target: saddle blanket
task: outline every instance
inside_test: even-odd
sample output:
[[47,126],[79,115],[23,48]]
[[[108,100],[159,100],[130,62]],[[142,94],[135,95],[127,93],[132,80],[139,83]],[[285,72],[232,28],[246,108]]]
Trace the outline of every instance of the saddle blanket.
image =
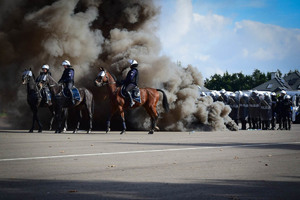
[[[137,87],[135,87],[131,92],[131,93],[133,100],[139,103],[141,103],[140,89]],[[125,98],[129,98],[127,94],[125,89],[127,88],[123,86],[125,85],[123,85],[121,89],[121,95]]]
[[[79,91],[76,87],[73,87],[72,90],[74,100],[79,101],[81,100],[81,97]],[[64,92],[64,96],[66,97],[69,97],[69,92],[65,87],[63,94]]]

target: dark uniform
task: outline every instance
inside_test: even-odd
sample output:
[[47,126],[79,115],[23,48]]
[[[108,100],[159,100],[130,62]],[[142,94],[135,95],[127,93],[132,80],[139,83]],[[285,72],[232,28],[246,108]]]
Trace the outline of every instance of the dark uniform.
[[75,104],[73,94],[72,89],[74,85],[74,77],[75,73],[73,68],[71,67],[73,66],[70,66],[66,68],[65,69],[60,80],[59,79],[59,83],[63,83],[66,88],[67,88],[71,99],[73,104]]
[[272,106],[271,100],[269,96],[265,96],[265,99],[262,99],[260,103],[260,117],[263,131],[264,130],[268,130],[270,128],[270,124],[272,117],[272,109],[271,104]]
[[248,106],[249,101],[249,97],[245,95],[244,95],[240,98],[239,105],[239,118],[241,122],[242,126],[242,130],[246,130],[246,126],[249,113],[249,104]]
[[238,125],[239,113],[239,103],[236,99],[235,97],[231,96],[230,98],[229,96],[228,103],[228,104],[231,108],[232,109],[230,113],[229,114],[229,115],[234,122]]
[[283,127],[283,114],[282,112],[283,108],[283,104],[284,96],[282,95],[278,97],[278,100],[276,108],[277,118],[279,126],[278,129],[282,129]]
[[276,119],[277,115],[276,110],[277,103],[277,99],[276,95],[272,95],[271,97],[272,105],[271,104],[272,110],[272,118],[271,120],[272,130],[274,130],[276,126]]
[[284,97],[283,104],[282,116],[283,122],[283,128],[287,130],[290,130],[291,128],[291,124],[292,108],[292,102],[289,97],[288,99],[287,96],[285,99]]
[[131,67],[131,69],[127,74],[126,78],[124,82],[124,86],[127,88],[125,89],[130,99],[130,106],[132,107],[134,104],[133,98],[132,97],[131,92],[136,86],[137,88],[138,78],[139,80],[138,71],[136,67],[139,65],[137,64],[132,64]]

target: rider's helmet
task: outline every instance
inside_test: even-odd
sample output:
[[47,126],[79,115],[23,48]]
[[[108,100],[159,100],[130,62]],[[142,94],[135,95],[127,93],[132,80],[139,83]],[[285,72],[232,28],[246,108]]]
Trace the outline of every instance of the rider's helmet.
[[62,63],[62,66],[69,66],[67,67],[71,66],[71,64],[68,60],[64,60]]
[[48,72],[50,68],[49,69],[49,65],[44,65],[43,64],[42,69],[47,69]]
[[281,97],[282,96],[286,95],[286,91],[283,90],[279,93],[281,93]]
[[135,60],[128,60],[130,64],[130,67],[137,67],[138,66],[138,62]]

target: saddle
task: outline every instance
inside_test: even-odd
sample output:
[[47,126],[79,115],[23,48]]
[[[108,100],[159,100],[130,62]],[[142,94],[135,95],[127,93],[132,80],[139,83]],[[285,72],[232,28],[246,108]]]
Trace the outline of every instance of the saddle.
[[[133,100],[139,103],[141,103],[140,89],[137,86],[131,90],[131,93]],[[128,99],[126,98],[129,98],[127,93],[126,90],[126,89],[125,85],[122,85],[121,90],[121,94],[124,98]]]
[[[81,97],[78,89],[74,86],[73,85],[72,91],[74,100],[79,101],[81,101]],[[68,93],[70,93],[68,89],[69,88],[64,88],[63,91],[63,95],[66,97],[70,98],[70,94]]]

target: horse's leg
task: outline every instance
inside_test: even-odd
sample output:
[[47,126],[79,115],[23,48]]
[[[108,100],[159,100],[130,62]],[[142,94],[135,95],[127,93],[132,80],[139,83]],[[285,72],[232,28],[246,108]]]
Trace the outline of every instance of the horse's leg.
[[93,115],[92,106],[90,106],[86,109],[88,110],[89,120],[89,128],[87,132],[88,134],[91,133],[92,128],[93,124],[92,125],[93,119]]
[[145,107],[147,112],[151,118],[151,128],[149,132],[147,133],[149,134],[153,134],[155,130],[159,130],[159,129],[156,125],[158,118],[158,114],[155,106],[149,106]]
[[116,109],[111,106],[111,110],[108,116],[107,120],[107,124],[106,133],[109,133],[111,129],[110,128],[111,123],[111,119],[114,114],[116,111]]
[[49,109],[51,113],[51,117],[49,130],[51,131],[52,129],[54,119],[55,115],[55,113],[53,107],[54,106],[49,106]]
[[63,108],[64,110],[63,109],[64,117],[64,125],[63,132],[65,133],[67,131],[68,125],[68,108]]
[[32,107],[31,106],[32,114],[32,125],[29,131],[29,133],[32,133],[34,129],[34,126],[36,118],[36,114],[34,113],[36,113],[36,109]]
[[122,120],[123,129],[120,134],[122,134],[126,133],[126,129],[125,116],[123,108],[118,108],[120,109],[120,113]]
[[91,98],[86,98],[85,102],[85,106],[87,110],[89,118],[89,128],[87,132],[88,134],[91,133],[92,127],[93,117],[94,103],[93,98],[91,93],[89,96]]
[[61,129],[62,119],[62,115],[61,117],[62,113],[62,108],[60,107],[58,108],[57,108],[55,113],[56,117],[56,119],[58,126],[55,132],[56,133],[61,133]]
[[73,132],[73,133],[77,133],[80,126],[80,122],[82,118],[82,113],[81,108],[78,113],[77,119],[77,121],[78,119],[76,128]]
[[[37,114],[39,113],[37,112],[36,113],[36,120],[38,124],[39,128],[38,132],[41,133],[42,131],[42,125],[39,119]],[[36,110],[38,111],[38,109]]]

